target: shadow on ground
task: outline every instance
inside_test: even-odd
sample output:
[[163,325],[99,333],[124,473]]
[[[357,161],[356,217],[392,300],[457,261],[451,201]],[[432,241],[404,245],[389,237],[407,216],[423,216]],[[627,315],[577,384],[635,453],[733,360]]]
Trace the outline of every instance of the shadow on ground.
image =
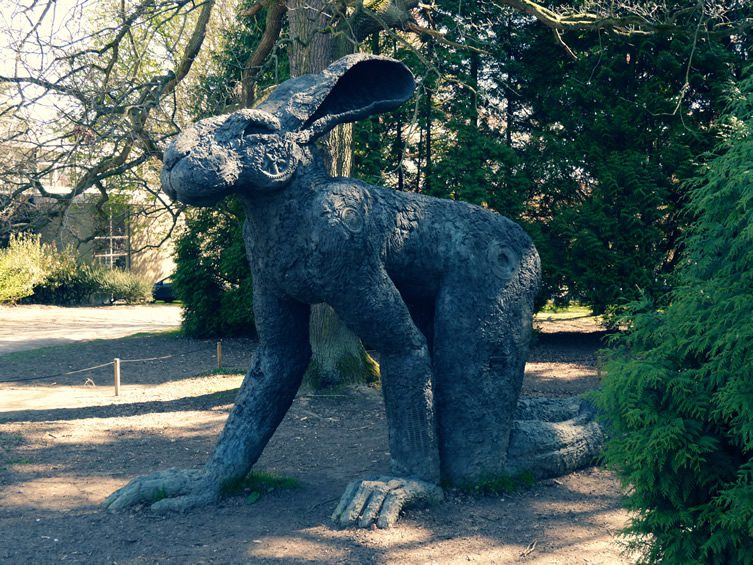
[[[99,506],[106,496],[133,477],[169,467],[196,467],[206,461],[230,409],[239,377],[191,377],[214,368],[215,341],[187,340],[171,336],[152,336],[84,343],[80,345],[0,357],[0,378],[50,374],[110,361],[112,357],[143,358],[171,355],[169,359],[124,365],[123,381],[134,385],[134,396],[92,405],[47,409],[38,407],[0,415],[0,563],[109,563],[130,564],[165,563],[467,563],[627,563],[614,536],[625,522],[618,483],[604,470],[595,468],[537,484],[528,490],[480,498],[452,491],[440,506],[407,512],[395,530],[336,530],[328,519],[348,481],[389,470],[385,416],[379,391],[367,388],[329,393],[301,392],[256,467],[275,474],[296,477],[300,488],[262,493],[261,499],[246,491],[214,505],[182,514],[156,515],[144,508],[111,514]],[[569,395],[593,388],[599,382],[595,353],[602,335],[557,333],[542,334],[532,350],[524,386],[528,394]],[[35,381],[0,387],[36,394],[74,394],[86,374],[51,385]],[[223,353],[227,364],[244,369],[249,363],[255,342],[249,340],[226,340]],[[98,381],[110,382],[110,366],[91,377]],[[209,393],[208,384],[226,389]]]
[[[595,563],[620,563],[612,535],[624,519],[617,486],[603,470],[593,469],[537,485],[520,493],[478,498],[453,491],[440,506],[408,512],[396,530],[337,530],[328,519],[349,479],[384,472],[389,467],[383,407],[377,390],[360,389],[330,396],[300,394],[257,466],[263,470],[300,479],[300,488],[264,493],[253,505],[245,492],[214,505],[186,513],[158,516],[144,508],[112,515],[98,507],[105,496],[134,476],[170,466],[191,467],[204,462],[229,410],[197,397],[189,407],[184,399],[174,404],[153,403],[134,415],[83,413],[68,420],[5,423],[0,429],[0,452],[7,461],[0,482],[0,528],[4,533],[0,548],[0,559],[10,562],[227,563],[397,563],[475,561],[485,563],[536,562],[538,556],[564,555],[560,562],[583,563],[583,555],[605,558]],[[520,557],[535,543],[529,555]],[[177,413],[177,406],[190,409]]]

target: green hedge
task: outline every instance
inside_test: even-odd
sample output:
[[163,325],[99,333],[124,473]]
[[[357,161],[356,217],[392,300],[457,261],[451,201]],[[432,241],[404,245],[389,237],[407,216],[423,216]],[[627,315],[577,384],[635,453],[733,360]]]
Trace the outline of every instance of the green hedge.
[[185,228],[176,240],[176,272],[173,278],[173,286],[177,296],[183,303],[183,319],[182,328],[185,334],[196,337],[242,335],[252,335],[255,331],[252,303],[252,280],[244,245],[242,230],[244,215],[238,203],[231,199],[226,199],[220,207],[192,209],[186,215]]

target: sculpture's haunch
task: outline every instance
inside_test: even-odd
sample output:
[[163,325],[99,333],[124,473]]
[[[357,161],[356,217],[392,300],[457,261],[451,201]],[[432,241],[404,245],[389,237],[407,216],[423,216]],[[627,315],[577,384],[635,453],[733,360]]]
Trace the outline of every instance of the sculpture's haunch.
[[[504,474],[508,469],[508,451],[531,329],[533,300],[539,286],[539,258],[531,241],[516,223],[480,207],[379,188],[349,178],[330,178],[313,142],[336,125],[396,107],[411,96],[415,85],[410,71],[398,61],[356,54],[334,63],[320,75],[308,75],[282,83],[259,108],[200,121],[177,138],[164,153],[163,188],[172,197],[190,204],[209,205],[231,192],[242,200],[247,217],[244,234],[254,281],[254,312],[261,344],[212,458],[193,483],[177,470],[136,480],[107,499],[113,508],[149,500],[149,494],[168,476],[160,508],[183,508],[218,497],[223,484],[245,477],[289,407],[309,361],[308,318],[310,304],[327,302],[357,335],[379,352],[394,477],[352,483],[334,515],[340,523],[389,526],[406,504],[440,498],[439,479],[455,484],[470,483]],[[514,449],[532,460],[524,438]]]

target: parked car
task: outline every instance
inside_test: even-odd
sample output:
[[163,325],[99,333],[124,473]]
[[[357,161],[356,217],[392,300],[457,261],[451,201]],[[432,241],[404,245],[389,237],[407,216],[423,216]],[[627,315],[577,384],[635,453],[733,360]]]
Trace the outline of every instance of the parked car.
[[152,292],[152,296],[155,301],[160,300],[168,303],[177,299],[172,286],[172,277],[167,277],[153,284]]

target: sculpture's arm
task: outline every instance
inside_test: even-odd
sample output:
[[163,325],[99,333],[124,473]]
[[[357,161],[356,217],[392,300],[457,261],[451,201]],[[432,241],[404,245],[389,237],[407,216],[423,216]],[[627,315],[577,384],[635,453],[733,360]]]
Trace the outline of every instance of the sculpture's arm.
[[244,478],[258,458],[293,401],[310,358],[308,331],[309,306],[274,294],[255,278],[254,283],[254,312],[260,343],[251,366],[243,382],[235,403],[212,455],[203,468],[190,470],[170,469],[135,479],[108,497],[104,506],[114,510],[138,504],[150,504],[153,510],[183,510],[218,500],[223,492]]
[[392,458],[392,471],[398,475],[433,482],[439,482],[439,453],[434,420],[431,361],[426,340],[415,324],[398,290],[383,268],[366,264],[343,276],[342,290],[327,299],[342,320],[362,339],[380,354],[381,379],[389,433],[389,445]]
[[375,523],[380,527],[389,527],[397,521],[400,511],[410,506],[442,500],[442,489],[435,484],[439,482],[439,456],[433,409],[431,361],[425,338],[414,324],[409,312],[396,287],[382,267],[364,266],[347,275],[344,288],[363,289],[363,292],[341,292],[331,297],[330,304],[351,329],[380,353],[381,378],[389,430],[389,443],[394,476],[354,481],[349,484],[332,518],[342,526],[358,525],[365,528]]
[[279,297],[259,283],[257,276],[254,280],[254,310],[256,326],[259,336],[259,347],[214,452],[206,466],[206,472],[213,477],[213,483],[224,485],[242,479],[254,464],[291,405],[311,357],[308,328],[309,323],[310,306],[288,298]]

